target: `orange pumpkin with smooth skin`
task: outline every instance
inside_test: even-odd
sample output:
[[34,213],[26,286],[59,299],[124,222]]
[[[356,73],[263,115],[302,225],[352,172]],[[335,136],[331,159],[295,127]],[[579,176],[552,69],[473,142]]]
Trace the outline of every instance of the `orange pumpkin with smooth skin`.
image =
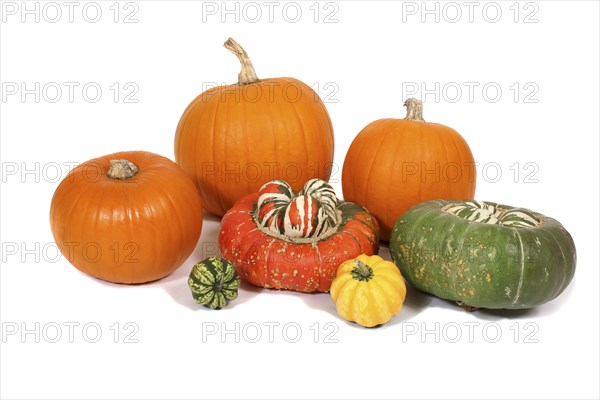
[[186,109],[179,122],[175,138],[175,160],[192,178],[198,187],[204,208],[213,214],[221,216],[239,199],[258,190],[266,182],[279,179],[287,181],[295,191],[299,191],[304,183],[313,178],[328,180],[331,173],[334,147],[333,129],[327,110],[318,96],[309,86],[294,78],[258,79],[246,52],[231,38],[224,45],[240,59],[243,68],[237,84],[212,88],[198,96]]
[[476,171],[473,155],[467,143],[460,134],[453,129],[440,124],[425,122],[422,117],[422,103],[415,99],[407,99],[407,115],[406,119],[383,119],[373,122],[365,127],[352,142],[345,159],[342,171],[342,184],[344,199],[362,205],[377,218],[381,229],[381,239],[387,242],[397,219],[412,206],[420,202],[437,199],[452,200],[462,200],[473,199],[476,185]]
[[171,273],[187,259],[194,249],[200,236],[202,225],[202,209],[200,197],[194,184],[180,167],[169,159],[156,154],[140,151],[132,151],[112,154],[85,162],[76,167],[65,177],[56,190],[51,203],[50,218],[51,229],[58,247],[67,260],[81,271],[104,280],[119,283],[141,283],[157,280]]

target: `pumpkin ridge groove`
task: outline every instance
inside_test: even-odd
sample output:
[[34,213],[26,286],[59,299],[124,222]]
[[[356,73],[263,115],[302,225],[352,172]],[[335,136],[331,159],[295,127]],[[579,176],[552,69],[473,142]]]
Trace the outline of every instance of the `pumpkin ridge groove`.
[[[366,179],[365,181],[368,188],[364,191],[365,195],[362,199],[366,199],[372,191],[369,187],[370,182],[372,182],[371,175],[373,172],[373,167],[375,164],[376,159],[379,151],[385,142],[386,135],[382,135],[380,142],[377,147],[376,151],[372,152],[372,156],[370,161],[368,164],[368,170],[366,174]],[[360,204],[367,203],[367,201],[363,201],[358,203]]]
[[521,262],[521,271],[519,280],[515,297],[511,305],[515,305],[519,298],[520,298],[525,271],[525,267],[524,250],[521,236],[517,229],[514,229],[515,234],[519,241],[519,245]]
[[[243,130],[243,134],[244,146],[242,146],[244,150],[244,158],[247,164],[245,165],[240,165],[240,175],[242,172],[252,161],[252,150],[250,149],[251,143],[250,137],[251,133],[249,128],[250,127],[246,125]],[[246,192],[250,193],[253,192],[252,187],[252,182],[248,179],[242,179],[242,183],[244,181],[246,188]],[[246,115],[247,109],[247,105],[245,101],[240,101],[239,106],[243,115]],[[234,164],[234,170],[238,170],[237,169]],[[236,164],[239,160],[235,160]],[[226,150],[227,154],[229,152]],[[227,149],[227,146],[224,148]]]
[[[560,242],[553,233],[552,231],[549,231],[549,233],[555,243],[561,252],[561,253],[563,260],[563,265],[567,265],[566,263],[567,259],[565,256],[564,251]],[[564,284],[567,278],[566,274],[563,274],[563,279],[557,291],[557,295],[556,293],[554,296],[555,297],[559,295],[564,287]]]
[[[271,129],[271,136],[273,139],[274,150],[273,153],[275,165],[279,165],[279,159],[278,161],[279,155],[277,143],[279,141],[277,140],[279,136],[276,129],[275,130],[274,121],[275,120],[273,117],[272,110],[273,104],[269,104],[266,108],[267,112],[269,118],[268,119],[270,123]],[[275,176],[271,176],[267,178],[270,179],[275,179]]]
[[342,230],[338,233],[344,234],[351,237],[357,245],[360,249],[361,248],[360,243],[354,236],[345,230]]
[[[216,148],[215,144],[216,132],[215,134],[216,128],[216,122],[219,118],[219,112],[222,104],[220,100],[217,100],[217,104],[214,112],[211,125],[212,129],[211,128],[211,132],[212,141],[211,139],[212,147],[211,145],[212,151],[212,162],[214,163],[216,159],[215,152],[215,148]],[[224,207],[219,188],[217,188],[214,192],[216,196],[217,204],[222,208]],[[200,126],[200,124],[196,124],[196,139],[197,137],[196,144],[200,139],[202,135],[198,135],[198,129]],[[193,153],[197,155],[197,150]],[[220,98],[223,94],[219,93]],[[202,167],[201,165],[198,166]]]
[[[461,151],[460,152],[460,147],[458,143],[459,138],[454,136],[450,136],[452,144],[453,144],[457,157],[461,159],[462,163],[461,163],[464,167],[465,162],[464,158]],[[471,178],[471,167],[469,166],[465,166],[469,172],[469,181]],[[472,198],[474,195],[474,190],[470,192],[469,198]],[[476,179],[476,170],[475,172],[474,170],[475,174],[473,174],[472,179]],[[455,185],[451,185],[452,188],[455,188]],[[452,196],[455,197],[453,192],[451,192]],[[475,165],[473,165],[473,168],[475,168]],[[462,178],[462,175],[460,180],[459,178],[459,182]]]
[[[180,239],[184,237],[185,233],[183,227],[185,226],[185,222],[186,218],[181,213],[180,207],[177,206],[177,202],[173,200],[173,195],[169,190],[165,190],[164,186],[159,186],[157,185],[156,189],[163,194],[168,201],[172,207],[172,209],[177,217],[177,227],[180,234]],[[177,259],[177,264],[179,265],[185,261],[185,259],[182,260],[182,255],[179,255]],[[168,235],[170,240],[176,239],[172,235]],[[172,218],[172,212],[171,215]]]
[[[424,130],[426,126],[424,122],[418,125],[418,127],[419,137],[420,135],[419,141],[419,145],[418,149],[419,153],[418,157],[415,158],[418,160],[423,160],[424,158],[423,154],[425,149],[424,149],[427,143],[429,143],[425,141],[425,135]],[[422,184],[418,185],[417,184],[418,190],[418,199],[424,199],[423,194],[424,181],[420,183]],[[422,180],[422,173],[420,179]]]
[[[444,164],[440,166],[440,179],[444,180],[447,187],[447,193],[449,193],[451,198],[455,197],[454,196],[453,189],[455,187],[454,183],[449,180],[448,177],[443,177],[444,166],[448,166],[451,159],[448,154],[448,150],[446,145],[442,144],[443,152],[445,158],[444,160]],[[435,125],[434,131],[438,136],[443,135],[443,131],[441,134],[439,125]],[[454,136],[450,136],[450,137],[454,144]]]
[[264,273],[265,279],[267,284],[271,286],[272,286],[273,282],[269,278],[268,269],[269,271],[269,264],[271,260],[271,255],[272,247],[276,240],[272,239],[269,243],[265,252]]
[[[303,154],[307,155],[306,156],[305,163],[308,164],[308,160],[310,159],[310,152],[308,146],[306,133],[309,132],[305,129],[305,125],[301,115],[297,107],[292,106],[291,108],[294,110],[294,114],[299,123],[302,133],[305,133],[302,135],[303,149]],[[300,90],[301,90],[300,86],[295,82],[289,84],[295,85]]]
[[[375,290],[370,291],[373,293],[385,293],[387,294],[391,291],[387,291],[390,289],[389,286],[385,287],[380,280],[376,279],[372,279],[371,284]],[[378,297],[383,298],[384,302],[385,308],[384,308],[387,313],[394,314],[391,311],[393,308],[391,301],[390,295],[384,295],[380,296],[375,294],[374,297]],[[386,282],[386,286],[390,283]]]
[[[90,221],[92,221],[93,232],[98,232],[98,226],[102,217],[103,211],[104,211],[103,207],[99,207],[94,210],[95,214],[95,217],[90,217]],[[109,189],[108,185],[103,186],[105,187],[101,187],[101,191],[97,194],[98,198],[104,199],[106,194]],[[84,215],[89,215],[91,209],[95,208],[93,202],[88,202]],[[97,263],[93,263],[95,264],[95,274],[99,274],[99,267]],[[111,226],[111,231],[115,222],[113,218],[109,219]],[[88,190],[82,192],[86,193],[89,191],[90,187],[88,187]],[[134,271],[129,271],[129,274],[132,275]],[[118,246],[122,246],[124,244],[118,244]]]
[[[206,207],[206,202],[204,194],[205,188],[202,187],[202,183],[197,177],[202,175],[198,174],[197,168],[202,167],[197,165],[196,166],[196,175],[193,179],[203,200],[203,207]],[[197,152],[199,142],[202,140],[202,136],[198,134],[200,124],[196,123],[194,130],[194,135],[196,140],[192,141],[193,150],[193,154],[198,154],[198,150]],[[214,160],[214,122],[216,119],[216,115],[212,115],[212,121],[213,131],[211,135],[211,148],[213,148],[212,156],[212,160]],[[189,121],[189,117],[192,113],[193,108],[190,108],[190,112],[186,118],[186,123],[188,119]],[[183,129],[181,135],[185,135]],[[189,157],[189,153],[187,153],[187,157]],[[180,141],[184,141],[183,139]]]
[[373,224],[368,224],[365,220],[361,219],[357,219],[359,220],[353,220],[355,221],[370,229],[374,228],[373,227]]
[[319,274],[317,278],[318,278],[317,283],[317,288],[320,288],[323,274],[322,265],[322,258],[319,247],[315,242],[311,245],[316,251],[318,258]]
[[[393,219],[397,219],[401,216],[399,215],[395,215],[395,217],[393,216],[394,212],[393,209],[392,202],[387,202],[385,205],[385,217],[387,220],[391,214]],[[389,184],[391,185],[386,185],[386,194],[385,198],[393,198],[393,195],[394,185]],[[397,157],[393,157],[393,160],[392,165],[390,170],[392,174],[393,173],[395,172],[395,168],[398,161],[399,157],[395,156]],[[402,176],[402,171],[401,174]]]
[[[460,296],[461,294],[458,290],[460,285],[458,283],[458,269],[454,268],[452,272],[453,272],[452,277],[452,285],[456,294]],[[467,237],[467,232],[475,225],[473,224],[469,224],[465,229],[462,234],[462,237],[459,245],[456,247],[460,253],[458,254],[461,254],[463,250],[464,243]]]

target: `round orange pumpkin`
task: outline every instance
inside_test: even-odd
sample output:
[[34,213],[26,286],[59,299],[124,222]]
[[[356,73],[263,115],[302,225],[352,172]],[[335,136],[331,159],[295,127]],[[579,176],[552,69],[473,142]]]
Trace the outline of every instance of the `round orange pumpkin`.
[[192,178],[198,187],[205,209],[221,217],[239,199],[258,190],[266,182],[277,179],[286,180],[297,192],[308,179],[317,178],[328,180],[331,172],[334,147],[333,128],[326,108],[316,93],[305,84],[293,78],[258,79],[251,62],[243,48],[231,38],[224,45],[239,58],[242,67],[237,84],[212,88],[201,94],[187,107],[178,125],[175,138],[175,160]]
[[118,283],[141,283],[157,280],[169,274],[182,264],[194,249],[201,233],[202,223],[202,212],[201,199],[194,184],[180,167],[169,159],[156,154],[140,151],[132,151],[113,154],[91,160],[81,164],[72,170],[59,185],[52,199],[50,214],[51,229],[60,251],[79,270],[101,279]]
[[415,99],[408,99],[405,104],[407,108],[407,115],[405,119],[381,119],[369,124],[356,136],[347,153],[342,172],[342,184],[344,199],[364,206],[377,218],[381,229],[381,239],[387,241],[397,219],[412,206],[421,202],[434,199],[459,200],[473,199],[476,182],[476,173],[474,160],[469,146],[460,134],[451,128],[440,124],[424,122],[422,114],[422,103]]

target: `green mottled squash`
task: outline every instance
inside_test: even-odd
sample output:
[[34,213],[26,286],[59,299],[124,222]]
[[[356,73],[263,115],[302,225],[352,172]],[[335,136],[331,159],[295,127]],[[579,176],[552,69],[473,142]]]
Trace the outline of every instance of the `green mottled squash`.
[[558,221],[529,210],[489,202],[471,201],[448,201],[434,200],[415,205],[398,219],[391,234],[390,247],[391,256],[405,278],[416,288],[442,298],[456,301],[465,308],[514,309],[530,308],[550,301],[563,292],[573,278],[576,264],[576,250],[572,237]]
[[233,264],[229,261],[225,259],[216,257],[209,257],[194,266],[189,276],[188,283],[196,302],[213,309],[222,309],[228,302],[237,298],[240,279],[236,272]]

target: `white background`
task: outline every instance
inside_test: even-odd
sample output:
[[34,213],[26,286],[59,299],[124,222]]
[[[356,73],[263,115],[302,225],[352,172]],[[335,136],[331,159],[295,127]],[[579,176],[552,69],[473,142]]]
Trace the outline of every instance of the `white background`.
[[[233,397],[508,398],[599,398],[598,156],[599,68],[599,6],[597,2],[475,2],[472,16],[464,3],[426,2],[437,14],[423,15],[423,3],[344,1],[325,3],[304,2],[275,4],[271,17],[265,3],[226,5],[238,13],[223,15],[223,3],[140,1],[131,3],[97,2],[103,14],[95,24],[95,7],[75,2],[73,22],[69,22],[69,7],[58,1],[62,19],[52,24],[57,8],[38,1],[39,16],[22,14],[22,3],[3,2],[0,33],[2,98],[0,106],[2,177],[1,208],[2,261],[1,276],[1,396],[7,398],[165,398]],[[293,76],[318,89],[332,117],[336,140],[335,161],[340,167],[352,138],[369,122],[383,117],[404,117],[403,103],[411,83],[439,93],[413,94],[425,101],[424,119],[453,127],[466,138],[479,164],[476,198],[527,207],[560,220],[571,233],[578,248],[576,279],[558,299],[532,310],[465,313],[454,305],[409,289],[405,307],[388,325],[370,331],[340,319],[328,294],[311,295],[270,291],[242,285],[238,300],[219,312],[195,305],[185,281],[194,262],[216,253],[217,218],[206,216],[200,243],[188,261],[172,275],[151,285],[133,286],[107,284],[82,274],[57,255],[48,221],[51,195],[71,164],[120,150],[148,150],[173,158],[173,134],[182,111],[207,84],[236,82],[239,62],[221,45],[230,35],[242,44],[250,54],[259,77]],[[39,103],[33,93],[21,98],[21,83],[32,89],[40,82]],[[84,98],[83,85],[101,86],[102,94],[94,104],[92,88]],[[331,177],[341,196],[339,170]],[[76,82],[71,103],[66,82]],[[53,104],[56,86],[62,86],[62,97]],[[138,88],[136,93],[125,103],[123,96]],[[263,334],[254,344],[258,326]]]

